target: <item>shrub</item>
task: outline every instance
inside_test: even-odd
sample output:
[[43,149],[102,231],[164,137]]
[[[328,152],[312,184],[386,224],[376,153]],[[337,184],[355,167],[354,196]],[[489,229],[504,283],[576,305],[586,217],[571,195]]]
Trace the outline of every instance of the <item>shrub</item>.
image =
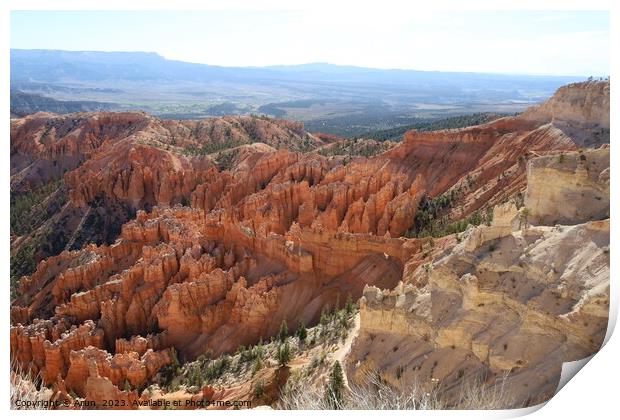
[[338,320],[341,328],[345,329],[348,328],[349,324],[349,319],[347,315],[346,311],[343,311],[339,313]]
[[259,398],[263,396],[264,395],[265,387],[264,381],[260,378],[254,385],[253,393],[255,398]]
[[198,147],[193,145],[186,148],[187,154],[192,155],[206,155],[215,153],[224,150],[233,148],[238,147],[244,144],[243,142],[234,140],[228,140],[221,143],[206,143]]
[[60,208],[67,202],[68,198],[62,179],[56,181],[52,181],[28,192],[20,194],[12,193],[10,203],[10,229],[11,233],[19,236],[31,233],[35,229],[42,225],[49,217],[49,211],[53,210],[42,204],[47,198],[55,194],[54,203],[51,203],[53,208]]
[[487,226],[491,226],[493,219],[493,207],[488,207],[486,210],[486,218],[485,223]]
[[329,323],[329,314],[327,311],[323,310],[321,314],[320,321],[320,325],[324,327]]
[[19,250],[13,255],[11,255],[10,262],[10,287],[11,299],[17,298],[17,291],[20,278],[25,275],[30,275],[36,270],[37,262],[35,256],[35,247],[30,243],[26,243],[17,249]]
[[204,379],[207,381],[211,381],[220,377],[225,373],[230,366],[230,357],[225,355],[211,362],[207,366],[204,371]]
[[[11,363],[10,386],[10,409],[15,410],[48,409],[50,408],[44,404],[49,401],[50,394],[48,390],[41,385],[41,380],[40,375],[33,376],[28,370],[23,370],[17,362],[12,360]],[[35,404],[40,404],[35,407],[31,406],[25,406],[22,401],[29,401]],[[77,398],[73,390],[68,391],[72,397]]]
[[529,208],[525,207],[523,208],[522,208],[519,214],[519,229],[523,228],[527,229],[529,225],[529,217],[531,213]]
[[469,225],[477,226],[483,223],[490,225],[493,218],[493,207],[487,208],[484,215],[477,211],[466,218],[450,223],[446,217],[441,215],[454,205],[461,193],[461,189],[457,188],[436,198],[431,198],[423,197],[419,204],[418,209],[414,217],[413,226],[404,236],[418,238],[429,237],[440,237],[465,231]]
[[246,349],[244,346],[240,346],[237,351],[237,353],[239,356],[239,363],[244,363],[251,362],[258,358],[262,358],[264,351],[262,347],[262,342],[260,342],[255,347],[250,346]]
[[283,344],[278,347],[277,356],[278,362],[280,366],[285,366],[291,359],[291,352],[288,340],[285,339],[284,344]]

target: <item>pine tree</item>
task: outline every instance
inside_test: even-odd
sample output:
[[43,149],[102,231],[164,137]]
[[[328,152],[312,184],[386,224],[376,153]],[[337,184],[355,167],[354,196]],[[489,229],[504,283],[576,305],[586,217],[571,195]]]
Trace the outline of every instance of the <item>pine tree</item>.
[[286,323],[287,322],[283,320],[281,325],[280,328],[278,335],[279,340],[282,342],[285,340],[288,335],[288,327]]
[[280,366],[284,366],[291,360],[290,347],[288,342],[289,341],[285,339],[284,344],[279,346],[278,349],[278,361]]
[[329,381],[326,387],[325,393],[325,397],[328,405],[333,409],[338,409],[342,408],[343,403],[344,387],[344,378],[342,368],[339,362],[340,361],[336,361],[333,366],[329,377]]
[[324,309],[321,313],[320,322],[321,326],[326,326],[329,322],[330,321],[328,312],[325,310]]
[[300,322],[296,332],[296,335],[299,339],[300,343],[304,343],[307,337],[307,331],[305,326],[303,322]]
[[353,313],[354,309],[353,301],[350,295],[349,295],[346,301],[345,308],[347,315],[351,315]]
[[253,350],[254,352],[254,357],[257,359],[262,359],[264,355],[264,350],[262,337],[261,337],[258,343],[254,348]]
[[257,372],[261,370],[263,366],[262,360],[259,358],[256,358],[252,367],[252,376],[254,376]]

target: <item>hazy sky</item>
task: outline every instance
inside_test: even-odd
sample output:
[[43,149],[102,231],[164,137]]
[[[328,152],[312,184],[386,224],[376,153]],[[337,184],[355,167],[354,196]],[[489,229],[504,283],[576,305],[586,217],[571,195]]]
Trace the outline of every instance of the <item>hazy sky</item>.
[[400,68],[404,69],[602,76],[609,74],[609,14],[605,12],[568,11],[422,12],[415,14],[387,10],[357,15],[352,11],[347,14],[273,11],[257,12],[222,11],[100,12],[11,12],[11,48],[122,51],[154,51],[170,59],[219,65],[254,66],[323,62],[381,68]]

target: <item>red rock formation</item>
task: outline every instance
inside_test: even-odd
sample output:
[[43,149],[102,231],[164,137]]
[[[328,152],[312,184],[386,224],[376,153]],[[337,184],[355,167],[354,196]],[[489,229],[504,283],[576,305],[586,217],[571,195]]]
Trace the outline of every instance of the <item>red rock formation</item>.
[[90,320],[77,327],[69,325],[67,320],[63,319],[56,321],[52,319],[43,321],[35,320],[33,324],[27,326],[19,325],[11,327],[10,343],[12,356],[15,360],[34,374],[40,373],[44,384],[49,384],[56,380],[59,375],[64,376],[68,368],[70,352],[89,346],[101,348],[103,344],[103,331],[95,327],[95,323]]
[[89,372],[86,381],[84,392],[86,401],[93,401],[98,409],[117,409],[119,410],[134,409],[138,408],[135,404],[139,397],[137,391],[121,391],[109,378],[100,376],[98,370],[98,366],[94,360],[88,360],[88,368]]
[[102,145],[111,143],[127,138],[132,132],[144,129],[149,123],[149,117],[142,113],[110,113],[76,114],[65,116],[56,116],[52,114],[38,113],[24,118],[11,120],[11,181],[12,189],[27,189],[61,176],[65,172],[76,168]]
[[[66,386],[75,391],[78,396],[85,396],[87,389],[87,381],[90,376],[101,376],[108,378],[116,387],[123,389],[127,384],[133,388],[138,388],[143,386],[164,366],[172,363],[173,358],[171,349],[155,352],[150,348],[141,355],[135,352],[117,352],[113,356],[104,350],[93,347],[87,347],[70,353],[70,366],[64,380]],[[97,375],[91,373],[93,361],[97,370]]]
[[[119,205],[138,211],[134,219],[124,224],[115,243],[64,252],[40,262],[35,273],[20,281],[20,296],[12,303],[11,355],[25,367],[41,373],[48,384],[62,379],[68,388],[99,402],[106,398],[138,398],[135,393],[120,391],[127,380],[132,387],[146,385],[156,370],[170,362],[171,347],[178,350],[180,359],[192,359],[209,349],[218,354],[275,334],[283,320],[292,328],[299,322],[316,323],[324,308],[343,304],[348,296],[359,298],[366,284],[393,289],[405,272],[412,273],[428,259],[428,239],[403,239],[402,235],[411,228],[422,196],[434,197],[458,189],[458,200],[445,216],[456,221],[483,207],[494,205],[525,189],[525,164],[528,157],[577,148],[573,139],[552,122],[512,117],[465,129],[421,133],[409,132],[402,143],[377,156],[350,160],[299,152],[320,146],[325,142],[302,131],[300,124],[242,117],[182,122],[158,120],[140,113],[99,113],[58,117],[39,114],[12,122],[12,184],[21,189],[58,175],[52,170],[40,176],[26,168],[61,162],[72,206],[88,211],[99,206],[113,215]],[[196,156],[189,152],[208,144],[212,151],[228,142],[235,146],[249,141],[249,135],[270,145],[240,147],[233,160],[224,166],[215,155]],[[285,146],[294,151],[272,149]]]
[[177,156],[170,152],[155,148],[127,141],[114,145],[113,150],[103,148],[83,165],[65,176],[65,180],[70,190],[70,197],[74,204],[83,206],[99,197],[105,196],[130,203],[135,209],[156,204],[168,205],[181,202],[202,180],[210,178],[216,171],[211,160],[207,158],[189,158],[182,156]]

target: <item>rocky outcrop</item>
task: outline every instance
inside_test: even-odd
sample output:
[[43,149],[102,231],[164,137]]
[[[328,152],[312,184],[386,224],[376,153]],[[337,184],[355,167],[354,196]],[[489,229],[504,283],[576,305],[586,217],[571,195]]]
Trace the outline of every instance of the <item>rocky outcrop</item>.
[[119,410],[135,409],[139,406],[135,404],[139,397],[138,392],[134,390],[121,391],[109,378],[100,376],[98,372],[97,366],[94,361],[89,361],[89,374],[86,380],[85,392],[85,400],[94,402],[96,408],[100,409]]
[[522,118],[539,123],[546,122],[551,124],[573,139],[576,144],[583,147],[598,147],[603,144],[609,143],[610,137],[610,80],[603,80],[569,84],[560,88],[551,98],[542,104],[528,109],[522,114]]
[[549,225],[582,222],[609,218],[610,202],[610,164],[609,147],[595,150],[585,150],[581,152],[565,153],[555,156],[534,159],[528,162],[527,172],[529,181],[525,197],[525,206],[528,210],[528,219],[532,220],[539,224]]
[[65,173],[78,167],[103,145],[112,143],[127,138],[131,133],[145,128],[149,123],[149,117],[142,113],[107,113],[73,114],[61,116],[45,113],[37,113],[27,117],[11,121],[11,191],[27,190],[54,179],[58,179]]
[[[131,265],[137,258],[141,245],[127,241],[121,241],[109,246],[98,247],[91,245],[80,251],[66,251],[57,256],[44,260],[38,265],[37,270],[31,277],[25,277],[20,283],[20,297],[12,303],[16,309],[13,321],[25,323],[34,317],[50,317],[56,308],[65,304],[71,299],[75,299],[74,304],[81,305],[81,315],[77,318],[82,320],[91,319],[92,310],[86,308],[94,305],[92,301],[85,298],[85,294],[77,292],[93,289],[101,282],[107,279],[115,269],[123,270]],[[72,316],[79,315],[72,312]]]
[[370,233],[381,236],[399,237],[411,228],[419,200],[425,195],[434,197],[456,188],[460,190],[459,200],[450,211],[450,216],[459,219],[471,214],[483,205],[493,206],[525,187],[525,161],[529,157],[554,151],[575,149],[574,143],[560,131],[548,126],[539,127],[516,119],[503,119],[487,125],[468,129],[425,133],[408,133],[402,144],[372,159],[358,158],[345,165],[338,160],[315,155],[304,155],[283,151],[273,154],[260,154],[245,162],[240,163],[233,174],[225,174],[197,187],[191,198],[192,205],[212,212],[206,217],[244,225],[258,235],[272,233],[283,235],[295,222],[304,227],[352,233]]
[[[112,176],[112,184],[118,181],[118,169],[127,171],[136,160],[143,165],[157,165],[160,157],[153,150],[151,159],[141,157],[140,153],[146,150],[139,145],[175,152],[179,155],[208,154],[232,147],[259,142],[278,148],[308,151],[323,144],[322,140],[304,131],[302,123],[265,118],[245,117],[225,117],[194,121],[168,121],[160,120],[139,112],[100,112],[71,114],[59,116],[47,113],[39,113],[11,121],[11,179],[12,190],[27,189],[61,176],[66,172],[77,168],[83,163],[93,159],[93,165],[100,169],[107,168]],[[131,157],[127,154],[136,146]],[[107,167],[110,163],[118,166]]]
[[64,382],[66,386],[74,391],[77,395],[82,397],[87,396],[89,388],[88,381],[91,376],[96,380],[100,377],[105,377],[114,385],[120,389],[131,388],[143,388],[152,377],[164,366],[171,364],[173,360],[172,350],[168,349],[156,352],[150,349],[141,354],[134,352],[119,352],[113,355],[103,350],[93,347],[87,347],[70,353],[70,364]]
[[332,136],[324,134],[314,134],[329,142],[327,144],[316,149],[315,151],[320,154],[326,156],[361,156],[370,157],[384,152],[396,146],[397,143],[390,141],[379,141],[371,139],[343,139],[336,136]]
[[302,122],[268,118],[268,117],[233,116],[218,117],[201,120],[171,121],[164,121],[163,124],[173,137],[181,142],[194,140],[201,144],[229,145],[248,144],[256,142],[263,143],[277,149],[286,149],[296,151],[310,151],[323,144],[322,139],[305,131]]
[[198,184],[211,177],[217,172],[211,160],[207,158],[191,158],[175,155],[168,151],[127,142],[115,146],[113,151],[103,150],[98,153],[109,152],[102,156],[98,154],[76,169],[65,176],[65,180],[70,190],[70,198],[74,205],[85,206],[102,197],[129,203],[134,210],[157,205],[171,205],[188,200],[190,194]]
[[[588,200],[564,207],[562,211],[549,210],[549,202],[564,203],[564,201],[536,200],[530,195],[525,200],[530,214],[543,215],[557,214],[562,217],[562,225],[550,226],[538,225],[536,216],[526,223],[523,211],[510,202],[496,208],[493,225],[469,228],[459,244],[447,249],[431,263],[421,266],[403,283],[393,290],[383,291],[375,287],[367,287],[361,300],[361,331],[348,360],[349,378],[362,382],[370,372],[378,371],[384,379],[397,386],[418,381],[428,389],[440,389],[446,396],[456,389],[460,381],[483,376],[491,385],[497,382],[518,406],[537,404],[553,396],[560,377],[562,363],[586,357],[599,350],[606,332],[609,306],[609,219],[595,220],[602,216],[595,207],[582,207]],[[581,154],[572,152],[560,162],[557,156],[534,159],[527,167],[541,169],[548,164],[555,173],[544,176],[529,170],[528,191],[542,189],[557,200],[559,194],[581,197],[582,188],[608,189],[608,180],[595,176],[587,182],[573,172]],[[608,149],[588,151],[587,156],[600,162],[596,174],[608,164]]]
[[150,209],[154,206],[188,205],[192,194],[197,186],[219,177],[219,170],[230,169],[242,162],[250,163],[258,155],[277,152],[274,147],[295,150],[311,150],[324,142],[304,131],[302,123],[251,117],[228,117],[197,121],[163,121],[138,112],[112,113],[75,113],[63,116],[40,113],[11,122],[11,190],[15,196],[24,195],[35,190],[56,187],[37,209],[32,228],[28,226],[27,236],[18,231],[13,238],[12,256],[21,262],[20,269],[12,271],[12,283],[22,274],[31,274],[31,259],[40,260],[66,250],[79,249],[90,243],[109,244],[114,242],[122,225],[133,217],[138,209]]
[[51,384],[59,377],[65,377],[69,363],[70,353],[74,350],[78,350],[88,346],[99,348],[103,347],[103,331],[96,328],[95,323],[90,320],[78,326],[71,325],[65,320],[46,320],[35,322],[27,326],[19,325],[11,327],[10,341],[11,353],[15,361],[28,371],[34,374],[40,374],[44,384]]
[[557,120],[582,124],[590,124],[609,129],[610,125],[610,83],[608,79],[604,81],[591,81],[579,83],[575,83],[560,87],[552,97],[541,105],[533,107],[523,113],[523,117],[527,119],[550,121]]

